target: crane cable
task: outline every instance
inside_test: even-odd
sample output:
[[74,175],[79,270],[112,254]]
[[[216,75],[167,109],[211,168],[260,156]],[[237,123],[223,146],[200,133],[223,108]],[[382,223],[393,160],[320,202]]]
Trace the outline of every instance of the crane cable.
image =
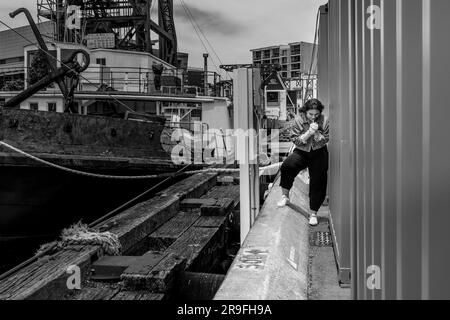
[[[201,30],[198,25],[195,21],[195,19],[190,12],[183,0],[179,0],[184,10],[198,37],[203,47],[208,54],[209,54],[209,51],[207,47],[201,37],[199,32],[201,31]],[[211,59],[212,62],[218,74],[220,74],[219,68],[218,68],[213,59]],[[205,38],[207,41],[206,37]],[[197,29],[198,27],[198,31]]]
[[[183,0],[179,0],[182,4],[183,2],[187,10],[192,18],[198,29],[203,36],[206,41],[212,50],[214,54],[218,60],[220,64],[220,65],[224,65],[224,64],[217,53],[213,46],[210,42],[207,37],[204,33],[199,25],[196,21],[192,13],[187,5],[185,4]],[[231,79],[231,77],[228,71],[224,70],[226,71],[226,75],[230,77]]]

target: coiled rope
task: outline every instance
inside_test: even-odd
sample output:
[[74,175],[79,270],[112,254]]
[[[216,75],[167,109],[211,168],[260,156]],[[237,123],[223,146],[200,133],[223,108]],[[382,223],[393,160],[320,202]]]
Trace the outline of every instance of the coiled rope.
[[197,170],[183,172],[177,173],[166,173],[150,175],[134,176],[125,176],[107,175],[91,173],[73,169],[61,166],[47,161],[39,158],[28,153],[24,151],[12,146],[7,143],[0,141],[0,145],[5,147],[15,152],[25,156],[37,162],[45,165],[51,167],[74,174],[95,178],[109,179],[122,180],[132,180],[155,179],[169,177],[179,176],[184,175],[191,175],[199,173],[232,173],[239,172],[239,169],[227,168],[212,168]]
[[40,256],[51,250],[59,250],[67,248],[68,246],[85,245],[94,245],[101,246],[105,254],[113,256],[117,256],[121,254],[122,247],[117,235],[110,232],[100,232],[94,229],[88,227],[88,225],[84,224],[81,221],[63,230],[61,234],[61,240],[41,245],[35,255]]

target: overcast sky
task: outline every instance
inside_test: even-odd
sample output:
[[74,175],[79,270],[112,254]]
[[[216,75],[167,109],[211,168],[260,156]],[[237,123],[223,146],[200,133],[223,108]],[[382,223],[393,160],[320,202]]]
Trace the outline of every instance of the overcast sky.
[[[209,41],[203,40],[210,54],[209,70],[216,71],[214,65],[227,64],[250,63],[251,59],[250,49],[273,45],[284,44],[300,41],[312,42],[314,38],[315,19],[319,6],[327,2],[327,0],[174,0],[175,21],[179,47],[179,51],[189,53],[189,66],[194,67],[202,67],[205,49],[195,31],[181,3],[184,2]],[[14,27],[26,24],[23,15],[14,19],[9,18],[8,13],[22,6],[26,7],[31,11],[33,16],[36,17],[36,0],[20,0],[8,1],[0,0],[0,19]],[[222,62],[220,62],[210,47],[208,41],[212,46]],[[4,29],[4,25],[0,25],[0,30]]]

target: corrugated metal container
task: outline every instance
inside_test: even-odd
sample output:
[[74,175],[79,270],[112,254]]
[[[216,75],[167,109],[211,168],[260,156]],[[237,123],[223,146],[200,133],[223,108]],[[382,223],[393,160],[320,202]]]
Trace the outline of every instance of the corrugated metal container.
[[450,83],[450,42],[446,41],[450,26],[450,0],[330,0],[327,7],[321,7],[319,42],[319,98],[329,105],[332,129],[330,147],[330,206],[336,254],[342,283],[351,282],[353,295],[356,299],[427,299],[450,298],[450,242],[446,236],[450,221],[450,144],[448,140],[447,124],[450,118],[450,91],[447,87]]

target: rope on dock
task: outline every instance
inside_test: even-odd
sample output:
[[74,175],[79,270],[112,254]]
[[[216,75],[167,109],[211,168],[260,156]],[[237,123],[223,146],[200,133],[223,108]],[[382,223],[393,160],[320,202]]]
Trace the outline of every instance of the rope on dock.
[[110,232],[96,232],[88,228],[88,226],[80,222],[62,231],[62,242],[66,245],[101,245],[104,251],[108,255],[120,255],[121,249],[121,244],[118,238],[118,236]]
[[113,256],[117,256],[121,254],[122,247],[117,235],[110,232],[98,232],[90,228],[86,225],[80,222],[79,222],[63,230],[61,234],[61,240],[42,245],[37,254],[44,251],[49,248],[61,249],[71,245],[96,245],[101,246],[105,254]]
[[74,174],[90,177],[106,179],[127,180],[159,179],[160,178],[173,177],[181,175],[190,175],[200,173],[234,173],[239,172],[239,169],[225,168],[211,168],[199,170],[189,171],[177,173],[165,173],[152,175],[130,176],[125,176],[107,175],[85,172],[61,166],[47,161],[39,158],[19,149],[8,144],[0,140],[0,145],[1,145],[15,152],[23,155],[35,161],[45,165],[51,167]]

